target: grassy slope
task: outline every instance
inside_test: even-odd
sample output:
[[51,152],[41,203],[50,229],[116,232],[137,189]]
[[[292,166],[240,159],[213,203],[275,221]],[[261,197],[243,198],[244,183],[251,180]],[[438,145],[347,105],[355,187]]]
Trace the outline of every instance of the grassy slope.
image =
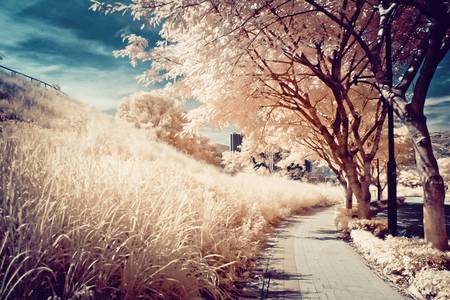
[[231,177],[222,173],[220,169],[195,161],[167,145],[150,140],[143,131],[118,124],[110,117],[73,99],[0,73],[0,214],[0,299],[94,299],[134,299],[138,298],[161,299],[231,298],[234,286],[254,258],[258,245],[273,224],[288,214],[315,205],[341,201],[343,194],[340,189],[308,185],[276,178],[268,178],[245,175]]

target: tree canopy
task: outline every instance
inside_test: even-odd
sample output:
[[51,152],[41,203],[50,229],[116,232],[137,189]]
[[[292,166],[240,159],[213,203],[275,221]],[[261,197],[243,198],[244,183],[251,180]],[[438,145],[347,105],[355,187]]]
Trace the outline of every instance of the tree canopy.
[[[425,239],[433,246],[439,249],[444,250],[449,248],[445,222],[445,190],[443,178],[439,173],[438,164],[434,156],[424,110],[426,98],[431,81],[439,65],[450,49],[450,2],[442,0],[424,0],[361,1],[356,1],[361,5],[372,6],[379,16],[376,39],[366,39],[359,29],[341,20],[341,12],[331,9],[322,1],[304,0],[352,35],[368,57],[370,64],[370,70],[381,93],[393,107],[397,115],[406,126],[413,143],[417,169],[422,183],[424,194],[424,223]],[[412,88],[412,99],[408,100],[407,91]],[[394,70],[397,80],[393,82],[392,76]],[[392,58],[393,68],[387,67]],[[393,55],[386,55],[392,51]]]
[[[204,104],[200,108],[190,113],[192,129],[208,124],[221,128],[233,122],[245,133],[247,140],[253,140],[256,153],[273,144],[292,151],[300,143],[318,153],[336,173],[343,186],[353,191],[361,204],[365,205],[360,211],[360,216],[370,218],[369,207],[370,162],[376,153],[383,123],[386,116],[386,107],[380,99],[378,91],[371,86],[354,85],[354,76],[364,76],[368,63],[366,56],[353,38],[325,16],[316,12],[308,3],[299,4],[295,1],[181,1],[168,3],[164,2],[139,3],[131,5],[107,6],[93,5],[114,12],[132,8],[135,18],[144,17],[147,25],[153,26],[164,19],[160,35],[163,39],[156,48],[148,49],[146,39],[132,35],[128,36],[128,45],[125,49],[114,52],[116,56],[129,56],[135,64],[138,60],[151,62],[151,68],[138,79],[146,83],[165,80],[172,81],[165,88],[173,94],[182,97],[194,97]],[[357,9],[349,9],[346,15],[353,23],[363,11]],[[369,32],[373,31],[371,19],[360,24]]]
[[221,162],[220,155],[217,151],[216,145],[210,142],[209,138],[197,133],[182,133],[184,124],[189,121],[185,118],[187,111],[183,109],[180,102],[166,95],[160,94],[156,92],[138,92],[132,94],[128,97],[123,98],[118,106],[116,117],[118,121],[129,123],[134,126],[148,131],[150,138],[168,143],[179,150],[192,156],[197,159],[214,165],[219,166]]
[[[386,113],[387,102],[393,103],[396,113],[407,126],[413,140],[418,167],[425,190],[425,199],[430,198],[437,206],[425,206],[437,221],[425,223],[426,237],[433,245],[442,249],[448,246],[444,228],[442,228],[443,186],[432,151],[423,111],[427,89],[436,68],[450,47],[448,2],[441,0],[400,0],[388,2],[372,0],[344,1],[316,0],[259,0],[205,1],[201,0],[149,1],[136,0],[132,5],[95,3],[92,8],[111,12],[131,10],[135,19],[150,27],[162,23],[161,39],[156,48],[149,49],[146,39],[135,35],[127,36],[128,44],[125,49],[116,51],[115,56],[129,56],[135,65],[138,61],[150,62],[150,68],[137,79],[145,83],[168,80],[165,90],[177,96],[194,97],[204,104],[190,115],[193,121],[189,125],[192,130],[208,123],[218,128],[225,127],[234,122],[250,138],[260,143],[263,137],[273,137],[276,143],[289,145],[298,140],[320,154],[336,172],[340,182],[358,198],[359,217],[369,218],[369,191],[371,162],[377,150]],[[406,93],[417,74],[417,81],[411,103],[407,101]],[[395,84],[389,80],[391,71],[397,77]],[[392,59],[394,68],[385,68],[385,64]]]

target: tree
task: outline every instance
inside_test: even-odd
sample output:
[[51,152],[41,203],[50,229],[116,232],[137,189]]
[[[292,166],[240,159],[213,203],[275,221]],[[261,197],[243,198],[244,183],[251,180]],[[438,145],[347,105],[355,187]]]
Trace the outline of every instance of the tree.
[[[298,116],[297,126],[301,126],[307,136],[312,137],[310,145],[331,158],[330,167],[339,166],[338,178],[358,200],[358,213],[360,217],[368,217],[370,164],[376,151],[386,110],[386,102],[392,103],[397,114],[407,127],[413,140],[418,167],[424,187],[425,235],[428,242],[440,249],[448,248],[443,211],[444,189],[432,151],[423,111],[426,93],[434,71],[450,47],[448,35],[448,3],[441,0],[397,0],[390,6],[375,0],[341,1],[319,0],[287,1],[219,1],[140,1],[128,6],[119,4],[118,6],[94,4],[93,9],[101,8],[109,12],[131,9],[136,19],[144,17],[146,25],[152,26],[164,20],[161,33],[163,39],[155,49],[148,49],[145,38],[132,35],[128,37],[129,46],[116,52],[117,56],[130,56],[132,60],[152,61],[151,68],[138,79],[148,83],[171,78],[175,82],[167,86],[167,90],[186,97],[194,96],[205,104],[197,112],[196,126],[210,121],[216,127],[223,127],[234,121],[245,130],[246,135],[259,129],[282,109]],[[385,46],[394,50],[392,57],[399,81],[394,87],[388,79],[391,70],[382,67],[390,57]],[[408,103],[405,94],[418,74],[412,101]],[[387,101],[382,104],[369,86],[375,86]],[[369,111],[365,109],[364,103],[373,103],[368,99],[378,99]],[[386,34],[389,24],[393,33]],[[362,101],[356,101],[360,92]],[[384,43],[388,37],[392,42]]]
[[142,92],[134,93],[129,96],[122,99],[117,108],[116,119],[119,121],[134,124],[135,127],[149,131],[150,135],[153,139],[163,141],[175,147],[179,150],[192,156],[197,159],[214,165],[219,166],[221,159],[215,145],[210,142],[209,138],[199,134],[182,134],[183,126],[187,121],[185,117],[187,111],[182,108],[180,102],[172,98],[154,92]]
[[[355,85],[352,75],[364,76],[368,61],[364,53],[351,36],[326,18],[315,18],[317,11],[305,11],[305,6],[292,1],[175,1],[168,3],[161,1],[136,2],[131,5],[103,5],[97,2],[92,6],[111,12],[131,9],[136,19],[145,17],[145,24],[152,26],[164,20],[161,32],[162,41],[155,49],[149,49],[146,39],[132,35],[126,37],[129,43],[124,50],[116,51],[115,56],[130,56],[134,65],[138,60],[152,61],[150,70],[141,75],[138,80],[148,83],[165,80],[174,80],[165,88],[175,95],[185,97],[195,96],[204,106],[189,114],[192,119],[191,128],[197,128],[207,123],[219,128],[229,125],[233,121],[259,149],[274,143],[286,150],[293,150],[293,145],[303,145],[315,151],[337,175],[339,180],[347,190],[351,200],[353,192],[358,200],[358,215],[363,218],[370,218],[369,204],[370,166],[377,149],[386,113],[386,106],[379,97],[378,91],[371,86]],[[362,13],[359,9],[351,9],[346,16],[351,23]],[[367,28],[371,26],[371,21],[361,25]]]
[[[342,12],[334,10],[328,1],[305,0],[315,9],[328,17],[356,39],[358,44],[364,51],[370,62],[370,69],[382,94],[393,107],[396,114],[407,127],[414,146],[417,169],[420,176],[424,192],[424,229],[426,241],[434,247],[443,250],[449,248],[445,222],[445,212],[444,208],[445,194],[444,182],[439,173],[438,165],[432,150],[431,141],[424,113],[424,107],[429,86],[438,66],[450,49],[450,3],[443,0],[396,0],[380,2],[374,1],[357,1],[356,4],[378,13],[377,38],[367,38],[365,30],[342,21]],[[386,60],[386,49],[392,48],[394,54],[392,58],[398,80],[395,84],[389,81],[389,73],[393,71],[383,67]],[[413,88],[413,96],[411,102],[407,100],[406,94],[409,88]],[[385,43],[386,39],[393,41]]]

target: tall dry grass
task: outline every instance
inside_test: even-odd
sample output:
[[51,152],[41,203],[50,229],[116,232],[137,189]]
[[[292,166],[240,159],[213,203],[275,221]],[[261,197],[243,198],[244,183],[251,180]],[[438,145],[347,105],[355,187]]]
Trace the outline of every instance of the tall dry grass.
[[1,75],[2,111],[19,117],[0,124],[0,299],[216,299],[234,298],[235,284],[250,265],[257,252],[257,247],[273,224],[290,213],[300,211],[310,206],[341,202],[344,193],[338,188],[308,185],[276,178],[241,175],[234,177],[223,174],[220,169],[194,160],[167,145],[148,139],[145,132],[115,123],[113,119],[75,100],[16,79]]

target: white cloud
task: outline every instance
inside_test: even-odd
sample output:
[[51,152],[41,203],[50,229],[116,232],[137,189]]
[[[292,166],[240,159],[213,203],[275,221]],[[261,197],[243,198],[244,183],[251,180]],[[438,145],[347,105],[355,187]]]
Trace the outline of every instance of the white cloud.
[[114,49],[110,49],[103,43],[99,41],[85,39],[78,37],[74,30],[65,28],[56,27],[39,20],[33,20],[32,22],[28,20],[14,20],[5,12],[0,10],[0,38],[3,44],[14,47],[15,46],[19,46],[21,42],[27,41],[31,38],[36,39],[47,39],[53,41],[58,44],[66,46],[68,48],[78,49],[88,53],[99,55],[111,56]]
[[123,28],[115,33],[115,37],[122,37],[127,36],[132,34],[132,31],[130,30],[130,26],[125,26],[127,27]]
[[434,97],[428,98],[426,99],[425,106],[436,105],[440,104],[447,101],[450,101],[450,94],[449,96],[439,97]]
[[138,84],[134,76],[139,75],[135,69],[129,68],[118,69],[112,72],[100,70],[92,67],[86,67],[82,66],[78,67],[68,67],[61,64],[47,65],[43,65],[38,61],[31,60],[25,61],[21,61],[13,55],[9,55],[2,64],[12,69],[50,84],[59,84],[63,92],[75,98],[80,101],[94,106],[101,110],[114,109],[123,97],[135,92],[142,90],[150,91],[152,87],[144,88],[142,84]]
[[450,129],[450,120],[449,116],[443,116],[436,119],[431,119],[433,120],[427,119],[427,126],[429,131],[432,132],[436,132],[449,131]]
[[450,130],[450,105],[446,105],[450,102],[450,96],[445,97],[433,98],[427,99],[426,104],[424,111],[425,115],[427,118],[427,126],[430,132],[434,132],[445,131]]
[[221,131],[217,129],[213,130],[209,126],[205,126],[204,130],[200,132],[203,135],[211,139],[212,142],[224,145],[230,145],[230,136],[233,132],[237,132],[237,129],[235,125],[233,125],[227,128],[223,128]]
[[21,1],[20,5],[18,5],[17,0],[2,0],[2,10],[8,11],[12,13],[17,13],[23,10],[36,5],[38,3],[43,2],[43,0],[31,0]]
[[[135,76],[140,75],[141,71],[129,67],[125,68],[125,64],[117,63],[117,69],[105,71],[93,67],[89,67],[82,63],[78,65],[66,65],[64,58],[55,48],[55,53],[51,59],[44,53],[40,53],[31,49],[25,49],[34,55],[30,59],[26,53],[20,56],[12,51],[0,51],[7,56],[1,63],[6,66],[50,84],[59,84],[62,91],[82,102],[90,104],[103,111],[116,108],[122,98],[140,90],[150,91],[152,87],[145,88],[142,84],[137,83]],[[26,42],[43,39],[54,43],[60,47],[97,55],[112,57],[112,51],[117,49],[109,49],[107,45],[99,41],[83,39],[78,36],[75,30],[64,28],[59,28],[45,23],[45,20],[38,20],[14,19],[9,16],[6,11],[0,10],[0,40],[2,44],[13,49],[20,47]],[[210,138],[213,142],[228,145],[229,141],[229,135],[236,130],[235,126],[218,131],[207,128],[200,133]],[[130,27],[127,26],[116,32],[116,36],[132,34]],[[197,107],[199,103],[189,101],[185,104],[186,108],[191,109]]]
[[79,68],[75,70],[71,70],[70,74],[67,74],[59,83],[63,91],[83,102],[91,104],[101,110],[108,110],[116,107],[122,98],[132,93],[142,90],[151,91],[151,87],[146,88],[141,85],[143,84],[138,84],[136,80],[130,73],[119,70],[115,71],[113,77],[110,71],[103,71],[91,68]]
[[[1,64],[19,72],[51,84],[59,84],[62,91],[82,102],[90,104],[101,110],[115,108],[123,96],[145,88],[133,78],[138,75],[135,69],[128,68],[122,70],[118,69],[113,72],[96,69],[92,67],[85,67],[85,62],[78,65],[66,65],[66,61],[55,46],[55,52],[49,60],[50,55],[29,49],[25,49],[34,55],[30,59],[26,53],[18,54],[14,50],[6,51],[0,50],[6,56]],[[52,41],[66,49],[73,49],[86,53],[110,57],[114,59],[112,53],[113,49],[109,49],[103,42],[80,38],[73,29],[55,27],[40,20],[34,21],[13,19],[4,11],[0,10],[0,40],[5,46],[14,48],[31,39],[44,39]]]

